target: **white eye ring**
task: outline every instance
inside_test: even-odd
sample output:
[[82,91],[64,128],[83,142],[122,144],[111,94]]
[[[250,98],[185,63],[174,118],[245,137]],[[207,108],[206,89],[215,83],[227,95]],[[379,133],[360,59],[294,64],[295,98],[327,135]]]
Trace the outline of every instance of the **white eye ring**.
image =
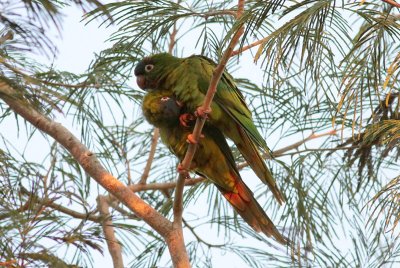
[[161,98],[161,101],[164,102],[169,100],[170,98],[166,96],[165,96]]
[[154,67],[155,66],[151,64],[147,64],[145,67],[145,71],[148,72],[150,72]]

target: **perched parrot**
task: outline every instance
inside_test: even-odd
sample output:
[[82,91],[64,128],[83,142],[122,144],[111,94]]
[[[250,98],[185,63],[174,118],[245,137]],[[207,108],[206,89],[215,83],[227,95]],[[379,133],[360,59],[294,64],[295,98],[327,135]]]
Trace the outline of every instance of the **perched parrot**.
[[[219,129],[226,136],[233,141],[247,162],[261,180],[268,185],[280,205],[284,202],[284,198],[279,190],[273,177],[260,154],[258,149],[269,153],[269,150],[264,140],[253,123],[251,113],[246,104],[243,96],[239,90],[230,74],[224,72],[218,85],[211,107],[212,111],[209,115],[209,124]],[[184,103],[189,112],[197,111],[198,115],[205,112],[198,109],[202,104],[206,93],[214,70],[216,66],[212,60],[205,57],[196,55],[185,58],[178,58],[166,53],[161,53],[143,59],[136,67],[134,71],[137,81],[138,86],[142,89],[149,91],[171,91],[178,100]]]
[[[203,130],[204,136],[199,142],[191,165],[191,169],[200,175],[211,180],[227,200],[234,208],[237,212],[255,231],[265,233],[268,237],[272,236],[279,242],[283,244],[288,244],[287,240],[281,235],[262,208],[255,199],[252,192],[244,183],[236,167],[235,161],[233,156],[223,134],[216,128],[211,125],[206,125]],[[160,137],[163,142],[170,150],[174,154],[182,161],[185,155],[188,146],[187,135],[193,131],[193,126],[184,126],[180,124],[179,118],[183,110],[181,102],[177,101],[170,91],[152,91],[145,95],[142,105],[143,113],[147,121],[160,129]]]

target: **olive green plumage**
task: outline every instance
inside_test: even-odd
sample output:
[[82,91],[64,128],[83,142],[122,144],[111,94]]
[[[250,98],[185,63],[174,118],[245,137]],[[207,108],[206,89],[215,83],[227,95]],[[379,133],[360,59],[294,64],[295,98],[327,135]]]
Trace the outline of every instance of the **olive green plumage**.
[[[269,150],[264,140],[253,123],[251,113],[246,104],[243,96],[237,87],[232,77],[226,72],[224,72],[219,83],[211,106],[212,111],[209,117],[209,123],[222,131],[224,135],[233,140],[240,152],[260,179],[268,185],[277,200],[281,205],[284,201],[283,197],[278,188],[273,177],[260,154],[259,149],[269,154]],[[172,91],[178,100],[184,103],[189,112],[194,112],[203,102],[206,93],[214,70],[216,66],[212,60],[202,56],[193,56],[186,58],[178,58],[166,53],[160,53],[144,59],[135,67],[135,73],[139,87],[143,89],[151,91],[153,90]]]
[[[272,236],[279,242],[283,244],[287,244],[287,240],[281,235],[264,211],[254,198],[252,192],[244,183],[236,167],[235,161],[233,156],[223,134],[216,128],[211,125],[208,125],[203,128],[204,138],[201,138],[192,162],[191,169],[197,173],[211,180],[216,186],[228,201],[249,225],[258,232],[263,232],[268,236]],[[187,127],[182,126],[179,121],[179,116],[182,112],[181,104],[177,102],[174,96],[170,92],[162,91],[154,91],[147,94],[144,98],[142,107],[145,118],[152,124],[159,127],[161,139],[166,146],[182,161],[185,155],[188,144],[186,140],[188,135],[193,131],[193,126]]]

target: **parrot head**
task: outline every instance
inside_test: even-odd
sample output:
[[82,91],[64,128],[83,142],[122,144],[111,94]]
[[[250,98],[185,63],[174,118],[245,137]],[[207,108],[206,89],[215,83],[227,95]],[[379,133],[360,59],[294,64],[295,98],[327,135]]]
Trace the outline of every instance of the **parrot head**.
[[168,73],[174,69],[174,65],[179,63],[180,59],[171,55],[167,53],[160,53],[152,56],[146,57],[137,64],[134,71],[136,78],[137,83],[140,88],[147,91],[150,90],[156,90],[160,89],[161,84],[168,74]]
[[182,104],[176,100],[174,96],[165,92],[157,91],[152,91],[144,96],[142,107],[143,113],[147,121],[151,124],[157,127],[171,127],[179,124],[179,117],[181,113]]

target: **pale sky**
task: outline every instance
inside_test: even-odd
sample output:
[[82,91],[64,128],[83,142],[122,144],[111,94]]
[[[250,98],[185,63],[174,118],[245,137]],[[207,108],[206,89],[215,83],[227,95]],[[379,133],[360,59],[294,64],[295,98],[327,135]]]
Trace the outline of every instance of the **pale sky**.
[[[81,21],[82,12],[75,8],[66,8],[61,40],[54,31],[52,32],[59,51],[58,55],[54,60],[45,58],[39,56],[38,59],[42,62],[48,65],[53,63],[57,69],[78,73],[85,71],[94,57],[94,53],[97,53],[110,46],[105,41],[113,31],[112,29],[98,28],[99,22],[94,21],[87,25]],[[245,53],[240,65],[245,67],[235,71],[235,76],[240,77],[246,77],[256,83],[261,84],[263,75],[259,68],[254,64],[250,53]],[[216,267],[235,267],[239,268],[247,267],[240,258],[233,254],[228,253],[224,255],[215,254],[213,260]],[[42,159],[46,152],[42,149],[43,139],[40,135],[36,135],[33,139],[37,139],[26,148],[27,156],[33,160]],[[104,256],[96,252],[94,253],[95,259],[95,267],[103,268],[112,267],[112,262],[110,258],[105,243],[104,246]],[[299,140],[292,138],[276,143],[280,137],[268,137],[267,141],[271,148],[280,148]],[[240,172],[251,189],[258,184],[258,180],[251,171],[246,171]],[[214,238],[215,232],[200,227],[198,231],[204,234],[203,238],[209,242],[218,243]],[[207,208],[206,199],[205,197],[204,204],[200,209],[198,204],[194,204],[185,210],[185,215],[195,215],[199,210]],[[56,120],[61,122],[69,128],[75,135],[79,136],[79,131],[60,114]],[[240,243],[247,243],[239,237],[233,237],[231,242]],[[200,52],[198,51],[190,51],[190,44],[184,51],[188,55]],[[10,133],[10,139],[16,139],[16,144],[18,144],[18,138],[23,139],[23,135],[16,137]],[[191,234],[185,231],[186,239],[187,243],[190,239]],[[312,141],[311,147],[317,146],[321,141]],[[94,199],[97,193],[94,186]],[[127,257],[124,264],[128,265]],[[347,246],[343,243],[343,250]],[[301,138],[300,133],[296,138]],[[168,253],[164,258],[169,258]],[[279,221],[275,223],[279,226]]]

